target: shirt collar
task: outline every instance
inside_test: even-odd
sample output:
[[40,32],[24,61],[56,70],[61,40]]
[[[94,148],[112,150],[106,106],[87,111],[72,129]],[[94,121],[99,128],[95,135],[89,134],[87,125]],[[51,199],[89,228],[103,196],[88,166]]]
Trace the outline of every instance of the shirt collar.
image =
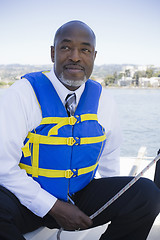
[[59,80],[56,76],[54,72],[53,67],[50,71],[46,72],[45,73],[45,74],[47,77],[52,83],[61,100],[64,105],[65,103],[65,99],[68,94],[75,93],[76,95],[76,103],[77,105],[83,92],[85,87],[85,84],[82,84],[77,90],[73,91],[70,90],[65,87]]

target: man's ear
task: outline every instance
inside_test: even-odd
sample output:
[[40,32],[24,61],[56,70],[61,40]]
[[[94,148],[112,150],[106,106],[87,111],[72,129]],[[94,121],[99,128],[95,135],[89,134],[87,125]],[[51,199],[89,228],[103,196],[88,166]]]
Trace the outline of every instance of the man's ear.
[[95,60],[97,53],[97,51],[95,51],[94,57],[94,61]]
[[55,50],[54,52],[54,46],[51,46],[51,57],[53,64],[54,62],[54,54]]

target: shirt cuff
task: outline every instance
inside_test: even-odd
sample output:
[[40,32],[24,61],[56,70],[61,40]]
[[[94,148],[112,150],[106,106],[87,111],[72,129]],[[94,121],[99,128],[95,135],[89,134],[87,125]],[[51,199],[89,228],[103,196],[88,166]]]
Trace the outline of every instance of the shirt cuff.
[[41,187],[41,189],[34,200],[31,202],[30,206],[27,207],[35,214],[40,217],[43,217],[48,213],[55,203],[57,199],[57,198],[52,195],[43,189]]

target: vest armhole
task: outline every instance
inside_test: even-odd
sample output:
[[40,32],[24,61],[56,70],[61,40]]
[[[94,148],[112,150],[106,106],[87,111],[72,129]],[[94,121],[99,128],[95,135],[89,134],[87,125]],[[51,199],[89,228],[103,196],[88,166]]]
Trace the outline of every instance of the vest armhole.
[[32,86],[31,84],[31,86],[32,88],[36,99],[41,112],[41,116],[42,115],[42,111],[41,106],[39,102],[36,94]]
[[21,77],[21,79],[25,79],[28,80],[29,84],[30,83],[30,87],[31,86],[34,93],[36,99],[41,112],[42,115],[42,111],[41,106],[39,102],[36,94],[32,85],[29,80],[27,78],[23,77]]

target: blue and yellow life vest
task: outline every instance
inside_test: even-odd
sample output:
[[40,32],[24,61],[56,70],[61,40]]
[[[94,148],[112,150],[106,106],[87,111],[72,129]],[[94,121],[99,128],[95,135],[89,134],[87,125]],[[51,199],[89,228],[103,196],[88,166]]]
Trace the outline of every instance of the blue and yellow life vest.
[[66,110],[57,93],[49,79],[45,76],[45,72],[37,72],[23,76],[29,81],[33,88],[42,111],[42,120],[39,126],[31,132],[29,132],[22,149],[23,153],[20,163],[20,167],[26,170],[27,174],[30,176],[41,185],[41,187],[59,199],[67,201],[69,196],[85,187],[94,177],[98,166],[98,162],[104,147],[106,136],[104,128],[98,123],[97,112],[101,90],[101,85],[94,81],[88,80],[85,85],[85,88],[75,112],[74,116],[68,117]]

